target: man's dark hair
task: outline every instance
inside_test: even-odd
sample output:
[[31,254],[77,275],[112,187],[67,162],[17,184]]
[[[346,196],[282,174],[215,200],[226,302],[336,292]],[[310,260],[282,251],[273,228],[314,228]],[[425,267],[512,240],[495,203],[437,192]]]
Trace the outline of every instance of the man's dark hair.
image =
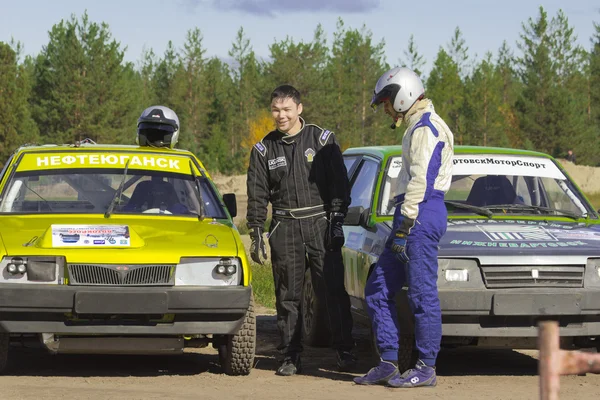
[[273,99],[282,100],[286,98],[291,98],[297,105],[300,104],[301,100],[300,92],[297,89],[290,85],[279,85],[271,94],[271,102]]

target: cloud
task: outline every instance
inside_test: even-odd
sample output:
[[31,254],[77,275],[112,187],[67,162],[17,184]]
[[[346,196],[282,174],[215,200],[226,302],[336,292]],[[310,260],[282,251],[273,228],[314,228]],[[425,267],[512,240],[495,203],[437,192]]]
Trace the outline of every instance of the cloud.
[[291,12],[323,12],[346,13],[355,13],[368,12],[379,7],[381,0],[280,0],[276,1],[270,0],[189,0],[192,5],[208,5],[220,10],[227,11],[239,11],[255,15],[266,16],[273,16],[277,14],[285,14]]

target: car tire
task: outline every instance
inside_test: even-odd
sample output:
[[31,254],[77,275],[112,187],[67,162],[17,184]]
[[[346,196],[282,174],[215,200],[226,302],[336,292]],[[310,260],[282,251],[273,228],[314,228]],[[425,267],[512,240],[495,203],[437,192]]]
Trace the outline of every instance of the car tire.
[[6,370],[8,362],[8,356],[10,340],[10,337],[8,333],[1,333],[0,336],[0,373],[2,373]]
[[248,375],[253,367],[256,348],[256,320],[254,308],[254,301],[253,294],[251,294],[249,306],[245,316],[243,324],[235,335],[226,335],[223,341],[218,346],[219,361],[222,369],[227,375]]
[[[418,359],[418,354],[416,350],[415,344],[415,340],[414,335],[402,335],[401,333],[399,340],[398,363],[398,368],[401,373],[409,369],[414,367]],[[379,361],[380,357],[379,350],[377,346],[375,336],[371,330],[371,343],[374,351]]]
[[302,311],[302,324],[305,344],[314,347],[328,347],[331,342],[331,335],[327,313],[324,302],[316,295],[312,281],[310,270],[307,270],[305,274],[304,287],[303,286],[301,307]]

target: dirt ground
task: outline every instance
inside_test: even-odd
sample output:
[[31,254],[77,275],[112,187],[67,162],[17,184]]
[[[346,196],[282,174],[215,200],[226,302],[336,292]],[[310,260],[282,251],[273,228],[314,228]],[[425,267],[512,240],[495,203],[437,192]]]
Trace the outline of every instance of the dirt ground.
[[[187,350],[182,356],[119,356],[51,355],[39,349],[12,348],[10,354],[10,370],[0,378],[0,399],[91,399],[258,399],[346,399],[423,399],[533,399],[538,398],[538,385],[536,351],[465,349],[441,352],[438,364],[438,386],[434,388],[404,389],[393,389],[380,386],[366,387],[354,385],[352,378],[367,371],[374,363],[366,331],[362,330],[355,331],[358,341],[359,364],[355,373],[341,373],[336,371],[333,355],[330,350],[306,347],[303,359],[303,374],[291,377],[274,376],[276,366],[275,347],[278,341],[275,319],[270,310],[262,309],[258,318],[258,337],[255,367],[249,376],[232,377],[221,374],[216,351],[211,348]],[[600,375],[561,377],[561,399],[597,399],[600,392]]]

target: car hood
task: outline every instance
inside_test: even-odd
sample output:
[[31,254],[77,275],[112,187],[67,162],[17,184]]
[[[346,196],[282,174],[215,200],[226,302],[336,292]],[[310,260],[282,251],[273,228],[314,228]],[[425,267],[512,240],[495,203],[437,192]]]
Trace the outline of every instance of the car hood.
[[[208,257],[237,256],[241,245],[234,235],[235,228],[211,219],[201,221],[191,218],[177,218],[160,216],[146,217],[114,215],[107,219],[101,217],[72,217],[63,215],[58,218],[54,216],[24,216],[4,217],[0,229],[0,234],[6,254],[14,256],[43,255],[61,255],[66,257],[68,262],[105,263],[178,263],[181,257]],[[69,234],[73,229],[87,229],[84,234]],[[60,236],[61,231],[65,236]]]
[[600,226],[581,223],[571,223],[525,220],[449,220],[446,234],[439,243],[439,256],[475,256],[479,254],[488,256],[501,255],[580,255],[593,256],[600,255]]

